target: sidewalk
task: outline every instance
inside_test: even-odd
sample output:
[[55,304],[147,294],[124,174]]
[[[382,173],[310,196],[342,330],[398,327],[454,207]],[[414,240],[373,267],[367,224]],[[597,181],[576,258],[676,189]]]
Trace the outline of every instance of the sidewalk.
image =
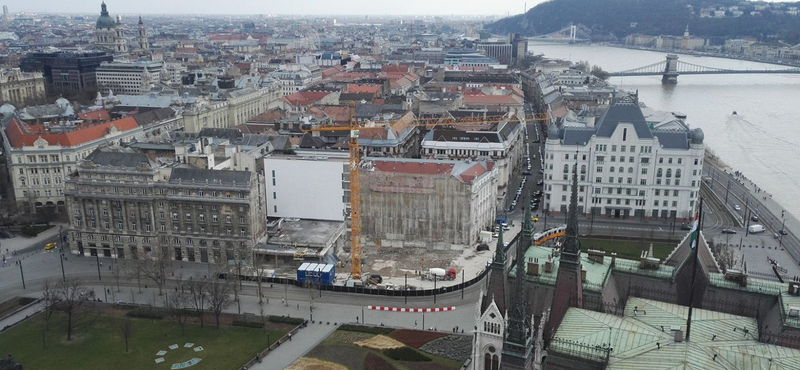
[[4,239],[0,239],[0,252],[10,255],[12,253],[39,243],[42,243],[47,240],[58,236],[59,226],[66,228],[67,224],[59,223],[54,223],[52,227],[42,232],[35,237],[31,238],[20,234],[12,238]]

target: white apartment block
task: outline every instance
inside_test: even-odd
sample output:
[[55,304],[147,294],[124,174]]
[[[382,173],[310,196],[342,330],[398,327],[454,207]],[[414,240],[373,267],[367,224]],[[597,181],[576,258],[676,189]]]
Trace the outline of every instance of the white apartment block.
[[136,62],[106,62],[101,64],[96,70],[96,77],[97,85],[100,90],[111,90],[116,94],[121,94],[140,95],[149,93],[152,85],[158,84],[164,69],[164,63],[161,61],[138,61]]
[[267,217],[294,217],[304,219],[343,221],[347,215],[349,204],[349,169],[348,152],[306,151],[299,150],[297,155],[271,155],[264,158],[267,212]]
[[666,120],[658,124],[648,124],[635,97],[627,97],[612,104],[593,127],[566,125],[560,129],[554,123],[549,127],[545,148],[544,190],[545,197],[543,209],[552,215],[565,214],[568,208],[571,188],[572,174],[577,163],[578,179],[578,213],[597,217],[649,219],[657,218],[683,221],[693,218],[700,185],[705,148],[703,143],[704,137],[701,129],[691,129],[680,119]]
[[268,74],[268,77],[278,81],[281,88],[282,96],[288,95],[302,90],[321,80],[321,71],[318,65],[310,65],[291,64],[287,65],[282,65],[276,70]]
[[226,93],[218,99],[212,100],[203,100],[186,107],[183,113],[185,132],[198,132],[204,128],[227,128],[246,123],[249,119],[274,107],[278,100],[282,96],[279,89],[270,87],[258,89],[248,87],[243,89],[230,91]]
[[523,148],[524,124],[515,120],[499,123],[493,130],[477,131],[470,131],[448,128],[436,128],[428,132],[422,140],[421,158],[426,158],[460,160],[468,159],[473,160],[492,160],[495,164],[494,170],[497,174],[497,197],[503,197],[514,172],[522,163],[524,152]]
[[180,128],[181,119],[178,115],[159,122],[141,125],[137,122],[136,115],[117,120],[98,124],[52,123],[27,125],[15,116],[10,116],[3,124],[2,136],[4,153],[6,153],[7,167],[17,202],[27,211],[64,211],[65,201],[64,194],[64,179],[77,168],[77,163],[101,146],[129,142],[134,139],[142,140],[154,130],[171,130]]

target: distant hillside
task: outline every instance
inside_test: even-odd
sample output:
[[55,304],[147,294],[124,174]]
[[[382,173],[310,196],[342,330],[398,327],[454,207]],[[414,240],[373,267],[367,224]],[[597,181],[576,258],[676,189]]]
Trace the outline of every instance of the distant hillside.
[[[720,0],[712,2],[703,0],[552,0],[540,4],[523,14],[505,18],[484,26],[491,32],[501,34],[513,32],[526,36],[541,35],[557,31],[571,24],[583,25],[590,30],[593,40],[602,41],[621,39],[628,35],[636,33],[652,35],[682,35],[687,24],[692,35],[708,38],[717,44],[726,39],[742,37],[754,37],[761,41],[782,41],[796,44],[800,39],[800,16],[791,14],[790,7],[800,7],[800,3],[756,3],[731,0]],[[701,9],[726,10],[725,18],[701,17]],[[742,12],[740,16],[734,18],[732,8]],[[761,9],[765,5],[770,8]]]

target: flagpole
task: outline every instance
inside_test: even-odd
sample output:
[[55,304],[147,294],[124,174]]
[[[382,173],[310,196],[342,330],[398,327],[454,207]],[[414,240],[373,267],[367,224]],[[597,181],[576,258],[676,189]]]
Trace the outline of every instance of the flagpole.
[[692,247],[692,243],[694,243],[693,252],[694,250],[693,260],[692,275],[690,293],[690,302],[687,319],[686,341],[689,341],[690,335],[692,314],[694,305],[695,287],[697,269],[698,253],[699,249],[700,227],[702,219],[703,205],[703,199],[702,196],[699,200],[695,229],[696,236],[690,242],[690,247]]

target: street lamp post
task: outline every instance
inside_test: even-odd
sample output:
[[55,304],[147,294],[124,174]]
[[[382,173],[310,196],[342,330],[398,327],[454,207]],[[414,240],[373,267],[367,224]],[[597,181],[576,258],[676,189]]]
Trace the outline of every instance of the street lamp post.
[[98,275],[98,279],[101,281],[102,281],[100,269],[99,253],[99,249],[95,249],[96,251],[96,262]]
[[436,303],[437,297],[437,276],[435,275],[433,275],[434,279],[434,304]]
[[462,285],[461,289],[462,295],[462,301],[464,298],[464,292],[465,274],[465,269],[462,269]]
[[362,305],[361,310],[362,316],[361,314],[362,321],[362,325],[365,325],[366,323],[364,311],[364,307]]
[[61,253],[60,254],[60,262],[62,273],[62,281],[65,281],[65,277],[64,262],[64,256],[63,252]]
[[22,267],[22,262],[20,259],[18,263],[20,270],[21,277],[23,288],[24,289],[26,289],[25,283],[23,270]]
[[407,274],[406,272],[405,274],[405,281],[404,286],[402,292],[403,290],[405,304],[407,304],[408,293]]

